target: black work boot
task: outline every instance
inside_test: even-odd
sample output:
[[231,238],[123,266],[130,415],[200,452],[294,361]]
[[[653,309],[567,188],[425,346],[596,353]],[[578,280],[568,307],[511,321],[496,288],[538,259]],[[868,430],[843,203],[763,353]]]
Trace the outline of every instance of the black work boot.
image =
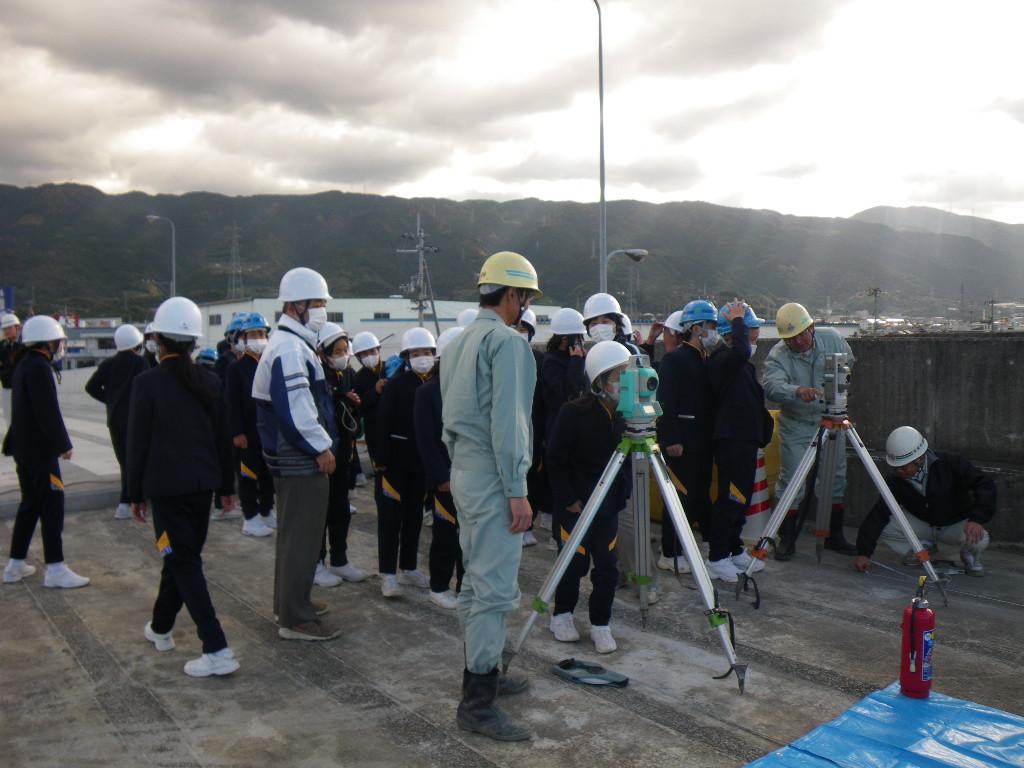
[[498,696],[505,696],[514,695],[526,691],[529,686],[529,679],[524,675],[520,675],[513,673],[499,673]]
[[847,556],[853,556],[857,555],[857,551],[856,547],[845,539],[844,530],[844,524],[845,508],[843,504],[833,504],[831,512],[830,529],[830,535],[825,539],[824,548]]
[[779,561],[790,561],[793,557],[795,553],[795,546],[798,532],[797,528],[798,514],[798,510],[788,510],[787,514],[779,530],[780,540],[775,552],[775,559]]
[[477,733],[498,741],[522,741],[531,739],[531,735],[526,729],[510,720],[507,715],[496,707],[494,702],[498,692],[499,674],[496,668],[485,674],[477,674],[464,670],[462,698],[457,711],[457,725],[464,730]]

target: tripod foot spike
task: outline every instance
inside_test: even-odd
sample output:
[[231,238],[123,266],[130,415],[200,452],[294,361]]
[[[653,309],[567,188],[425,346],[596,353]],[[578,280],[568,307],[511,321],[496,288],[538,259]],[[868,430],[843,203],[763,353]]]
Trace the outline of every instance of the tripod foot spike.
[[742,696],[745,690],[745,678],[747,670],[747,664],[736,664],[733,669],[734,669],[737,679],[739,692]]

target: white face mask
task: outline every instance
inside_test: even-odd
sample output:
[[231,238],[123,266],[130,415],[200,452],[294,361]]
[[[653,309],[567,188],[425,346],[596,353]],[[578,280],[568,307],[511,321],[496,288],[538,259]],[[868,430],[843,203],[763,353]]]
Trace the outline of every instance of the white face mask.
[[330,358],[331,366],[336,370],[340,371],[345,369],[348,367],[349,355],[338,355]]
[[589,330],[590,337],[596,341],[609,341],[614,339],[615,335],[615,326],[603,323],[592,325]]
[[157,344],[154,340],[150,339],[145,341],[145,349],[151,354],[157,354],[158,348]]
[[412,370],[419,374],[424,375],[430,372],[434,366],[434,357],[422,356],[420,357],[411,358],[410,363]]
[[608,397],[615,402],[618,402],[620,393],[620,382],[610,382],[605,385],[605,392]]
[[63,359],[65,355],[65,346],[63,342],[61,342],[54,353],[52,358],[53,362],[57,362]]
[[235,352],[240,355],[244,354],[246,347],[246,342],[240,340],[235,342],[234,347]]
[[378,365],[379,361],[379,355],[375,354],[371,354],[363,357],[361,360],[362,365],[367,368],[374,368]]
[[246,341],[245,344],[245,348],[250,352],[258,356],[262,354],[268,343],[267,339],[258,338]]
[[308,319],[306,323],[306,328],[314,332],[319,332],[327,321],[327,311],[326,307],[312,307],[307,310],[308,315]]
[[708,350],[714,347],[718,342],[720,338],[717,330],[708,330],[705,335],[701,337],[700,341],[705,350]]

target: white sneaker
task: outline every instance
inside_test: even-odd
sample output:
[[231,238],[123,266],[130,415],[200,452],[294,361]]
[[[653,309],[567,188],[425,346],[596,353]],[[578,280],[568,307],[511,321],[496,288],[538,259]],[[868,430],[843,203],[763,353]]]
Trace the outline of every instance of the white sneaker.
[[278,518],[275,510],[271,509],[269,513],[265,516],[261,516],[261,522],[268,527],[276,530],[278,525]]
[[524,548],[529,547],[536,546],[538,542],[533,532],[528,530],[523,533],[522,545]]
[[398,581],[398,577],[394,574],[381,574],[381,592],[383,597],[388,598],[399,597],[402,593],[402,589]]
[[162,652],[173,650],[175,646],[171,631],[165,634],[159,634],[154,632],[151,627],[151,622],[147,622],[144,628],[144,637],[155,646],[156,650]]
[[664,571],[675,572],[677,568],[680,574],[686,574],[691,573],[691,569],[689,563],[684,555],[679,555],[674,558],[670,558],[660,555],[657,564],[657,568]]
[[547,549],[553,552],[558,552],[558,547],[557,543],[554,539],[549,537],[547,540]]
[[400,584],[425,589],[429,589],[429,578],[422,572],[417,569],[410,571],[400,570],[397,579]]
[[746,571],[752,562],[754,565],[750,572],[752,574],[764,571],[765,565],[761,559],[753,558],[745,548],[739,554],[731,556],[730,560],[733,564],[741,573]]
[[335,575],[341,578],[345,581],[354,583],[361,582],[366,579],[366,573],[362,570],[350,563],[340,566],[328,566],[328,570]]
[[984,576],[984,568],[981,561],[981,552],[976,548],[965,546],[960,549],[960,556],[964,569],[965,576]]
[[314,578],[314,583],[318,586],[326,588],[336,587],[342,583],[342,577],[332,573],[321,561],[317,563]]
[[356,507],[350,503],[349,505],[349,509],[350,515],[356,515],[358,511],[357,507]]
[[24,578],[33,575],[36,571],[35,567],[22,561],[18,561],[10,560],[4,570],[3,577],[4,583],[15,583],[19,582]]
[[652,605],[658,602],[659,594],[657,587],[651,586],[648,589],[648,604]]
[[552,516],[550,513],[540,512],[536,522],[536,526],[544,530],[550,531],[552,527]]
[[451,590],[447,590],[443,592],[430,592],[429,598],[431,602],[440,607],[445,609],[454,610],[457,606],[457,595]]
[[79,575],[74,572],[63,563],[59,563],[58,567],[48,566],[44,578],[44,582],[43,586],[49,588],[55,588],[70,589],[84,587],[90,583],[90,579]]
[[707,570],[710,577],[728,583],[736,583],[740,572],[729,557],[725,557],[720,560],[707,562]]
[[265,537],[273,534],[273,529],[267,525],[263,521],[259,515],[247,520],[243,524],[241,531],[243,535],[255,537]]
[[211,520],[216,521],[227,521],[242,518],[242,513],[237,508],[229,511],[214,508],[211,513]]
[[355,487],[365,487],[368,482],[365,474],[360,472],[356,475],[355,480]]
[[572,613],[564,613],[551,616],[549,627],[557,641],[564,642],[576,642],[580,640],[579,632],[575,626]]
[[227,675],[236,671],[240,666],[231,649],[228,647],[212,654],[203,654],[199,658],[188,661],[184,666],[185,673],[192,677],[203,677]]
[[591,638],[595,646],[595,650],[601,654],[606,654],[611,653],[617,650],[617,644],[610,630],[610,626],[592,626],[590,633]]
[[428,527],[433,527],[433,511],[424,507],[423,514],[423,526]]
[[119,520],[132,519],[131,504],[123,503],[119,503],[115,510],[114,519]]

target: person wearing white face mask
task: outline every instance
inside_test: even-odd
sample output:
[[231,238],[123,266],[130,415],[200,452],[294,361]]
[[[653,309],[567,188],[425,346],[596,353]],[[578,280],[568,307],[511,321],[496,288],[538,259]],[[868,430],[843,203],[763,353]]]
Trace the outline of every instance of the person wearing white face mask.
[[331,640],[341,632],[320,618],[327,607],[310,599],[326,518],[330,484],[329,477],[336,469],[335,446],[337,437],[330,396],[322,364],[316,354],[317,333],[326,321],[326,303],[330,296],[325,279],[316,271],[300,266],[283,275],[278,296],[283,305],[282,314],[257,367],[252,393],[257,403],[257,423],[267,465],[274,478],[278,522],[275,567],[275,606],[279,625],[278,635],[283,639],[312,641]]
[[625,317],[617,300],[608,293],[597,293],[588,298],[584,306],[583,317],[585,326],[591,339],[597,342],[614,340],[622,344],[634,355],[643,353],[626,332]]
[[158,346],[152,328],[152,323],[148,323],[144,330],[144,351],[143,356],[149,367],[155,367],[158,363],[157,358]]
[[239,337],[245,350],[243,355],[227,369],[224,396],[228,427],[235,450],[238,493],[244,519],[241,531],[243,535],[260,538],[271,535],[277,525],[276,514],[272,512],[274,501],[274,482],[265,462],[257,422],[257,408],[252,396],[253,383],[260,359],[268,343],[269,323],[260,313],[243,315],[239,323]]
[[359,370],[355,373],[354,388],[361,401],[360,410],[364,426],[364,438],[371,465],[374,469],[374,500],[379,501],[381,491],[380,484],[380,474],[377,469],[377,414],[380,396],[388,382],[385,369],[381,359],[381,344],[375,335],[369,332],[360,332],[352,339],[351,352],[359,362]]
[[[617,411],[621,375],[630,360],[630,353],[619,343],[608,340],[595,344],[586,357],[586,370],[591,390],[578,399],[568,402],[560,409],[548,443],[547,458],[554,502],[554,518],[560,550],[572,531],[622,437],[624,423]],[[612,653],[617,647],[610,629],[611,612],[618,575],[617,561],[618,517],[627,502],[631,488],[630,473],[624,466],[615,477],[607,495],[556,590],[550,628],[556,640],[575,643],[580,637],[573,620],[573,612],[579,597],[580,581],[592,564],[591,579],[593,587],[589,603],[592,640],[598,653]]]
[[23,347],[18,351],[12,381],[12,421],[3,443],[3,454],[14,457],[21,494],[21,499],[11,534],[10,559],[4,571],[4,583],[15,583],[34,573],[36,569],[25,562],[36,525],[41,522],[46,571],[43,587],[74,588],[86,586],[90,580],[73,572],[64,562],[62,531],[64,516],[64,489],[58,459],[71,459],[72,447],[61,413],[55,381],[54,362],[62,358],[66,336],[62,327],[51,317],[38,315],[28,319],[23,326],[22,339]]
[[417,569],[418,544],[422,525],[426,483],[425,473],[416,442],[413,410],[416,391],[434,373],[436,345],[433,335],[424,328],[413,328],[403,333],[400,352],[407,368],[395,376],[383,391],[380,401],[377,428],[377,448],[382,491],[378,501],[378,555],[383,597],[395,597],[401,593],[401,584],[426,589],[429,585],[428,577]]
[[[537,370],[537,384],[534,390],[532,415],[533,433],[533,445],[532,464],[527,477],[528,499],[533,511],[533,524],[523,535],[523,547],[536,546],[537,542],[533,527],[539,516],[548,512],[551,508],[550,497],[550,485],[544,469],[544,456],[546,431],[545,420],[546,412],[540,378],[540,373],[544,358],[544,353],[531,346]],[[537,322],[536,315],[532,309],[525,309],[515,330],[531,345],[536,332]]]
[[[338,435],[337,447],[338,469],[331,475],[325,528],[314,583],[322,587],[335,587],[344,581],[361,582],[367,575],[349,561],[347,555],[347,540],[351,518],[349,499],[350,478],[349,461],[358,427],[358,410],[360,398],[353,389],[354,372],[349,366],[349,339],[346,331],[335,323],[327,322],[318,333],[318,348],[332,400],[334,421]],[[328,543],[330,555],[328,561]]]

